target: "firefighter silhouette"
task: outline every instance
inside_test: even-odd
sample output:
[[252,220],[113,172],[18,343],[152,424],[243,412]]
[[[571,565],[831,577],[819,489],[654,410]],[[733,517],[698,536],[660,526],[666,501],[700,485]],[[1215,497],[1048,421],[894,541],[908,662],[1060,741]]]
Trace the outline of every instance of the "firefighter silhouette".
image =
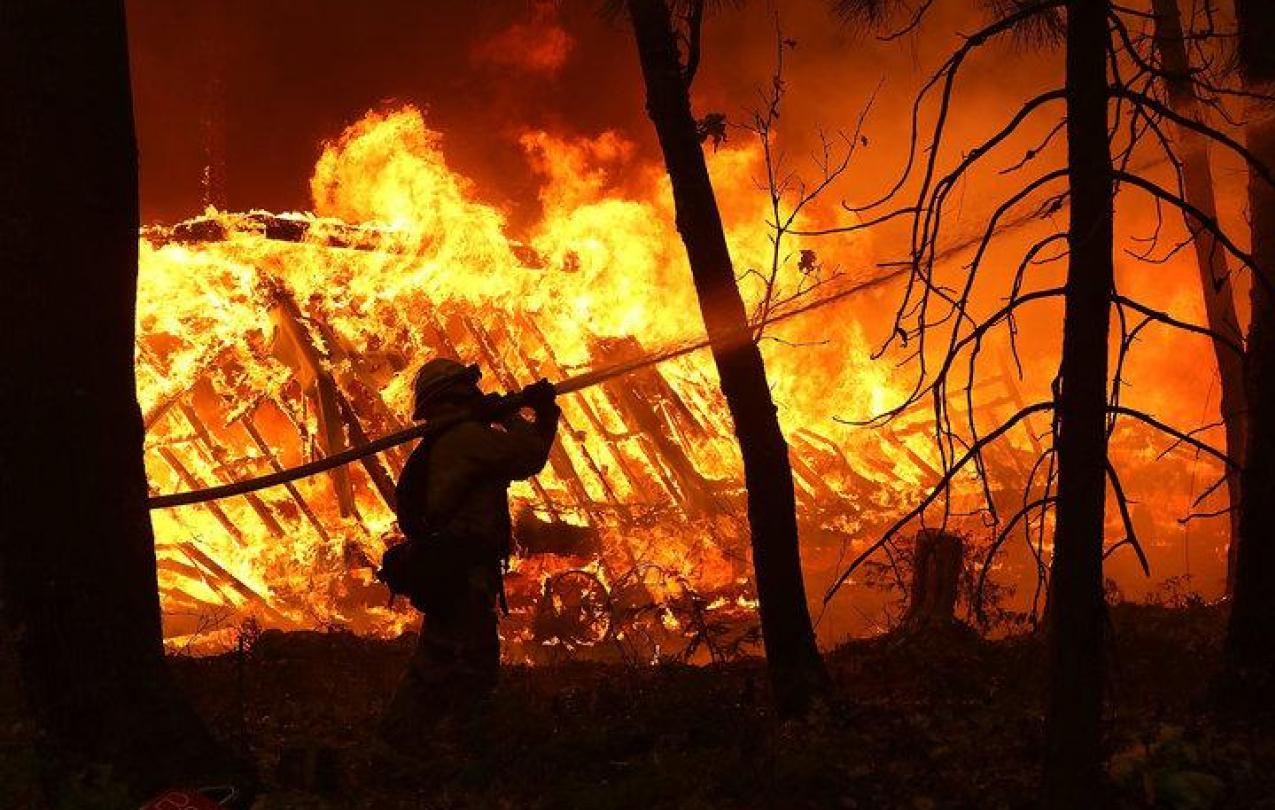
[[490,407],[501,400],[482,393],[478,386],[480,369],[439,357],[425,363],[414,380],[414,419],[440,424],[439,432],[427,435],[407,461],[395,492],[399,525],[406,537],[431,543],[434,580],[441,583],[427,599],[412,599],[425,613],[418,645],[385,715],[381,733],[398,740],[417,734],[445,716],[465,712],[489,694],[496,684],[499,668],[498,605],[503,607],[503,567],[510,552],[512,533],[508,499],[509,483],[535,475],[546,465],[560,415],[553,386],[544,380],[523,390],[518,401],[531,409],[535,419],[526,419],[515,409]]

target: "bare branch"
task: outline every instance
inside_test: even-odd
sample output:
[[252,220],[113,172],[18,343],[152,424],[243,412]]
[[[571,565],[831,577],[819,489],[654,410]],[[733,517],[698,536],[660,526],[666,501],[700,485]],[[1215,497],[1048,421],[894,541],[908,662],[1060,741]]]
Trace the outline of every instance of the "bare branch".
[[1113,294],[1112,302],[1120,306],[1129,308],[1142,314],[1152,320],[1160,322],[1182,330],[1207,337],[1241,356],[1244,354],[1244,349],[1228,337],[1205,327],[1179,320],[1161,311],[1152,308],[1119,294]]
[[1242,144],[1222,131],[1190,117],[1179,114],[1170,107],[1143,93],[1137,92],[1123,86],[1116,85],[1111,87],[1111,95],[1128,99],[1136,104],[1151,110],[1161,117],[1169,119],[1179,126],[1203,136],[1224,146],[1243,158],[1250,169],[1267,183],[1275,187],[1275,175],[1261,160]]
[[1054,410],[1054,402],[1039,402],[1021,409],[995,429],[985,435],[968,450],[965,455],[950,467],[920,503],[893,524],[882,537],[863,551],[826,591],[822,601],[827,604],[854,572],[868,557],[893,539],[901,528],[923,513],[950,485],[953,479],[978,452],[1001,437],[1026,417],[1036,413]]
[[1126,544],[1131,545],[1137,555],[1145,576],[1150,577],[1150,569],[1147,557],[1137,537],[1132,518],[1128,506],[1128,501],[1116,470],[1109,460],[1106,463],[1106,469],[1127,536],[1110,547],[1103,554],[1104,559],[1108,557],[1116,550]]
[[1203,228],[1210,232],[1225,249],[1245,266],[1253,270],[1252,277],[1265,286],[1270,293],[1275,294],[1263,273],[1256,271],[1258,266],[1254,257],[1237,246],[1217,223],[1216,218],[1207,216],[1204,212],[1183,198],[1164,189],[1156,184],[1130,172],[1114,172],[1117,179],[1142,189],[1189,214],[1197,220]]
[[1241,469],[1241,465],[1230,458],[1223,452],[1193,437],[1158,420],[1145,412],[1125,406],[1116,405],[1108,407],[1108,412],[1119,415],[1129,416],[1161,432],[1174,437],[1180,442],[1192,446],[1216,459],[1232,469]]

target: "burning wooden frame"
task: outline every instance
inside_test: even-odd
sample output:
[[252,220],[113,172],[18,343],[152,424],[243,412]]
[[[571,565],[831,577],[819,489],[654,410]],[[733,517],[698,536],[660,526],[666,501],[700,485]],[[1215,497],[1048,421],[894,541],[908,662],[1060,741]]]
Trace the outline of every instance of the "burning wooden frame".
[[[725,656],[756,639],[742,492],[730,474],[736,453],[728,417],[712,381],[650,367],[565,398],[562,430],[545,472],[515,490],[517,558],[508,582],[513,615],[505,628],[515,656],[534,658],[582,651],[641,661],[671,654]],[[264,261],[257,271],[258,336],[236,343],[210,341],[207,354],[185,364],[186,386],[153,395],[146,411],[147,459],[153,482],[168,490],[228,484],[336,453],[404,427],[401,411],[383,397],[387,382],[434,354],[478,363],[498,386],[510,391],[541,377],[563,378],[580,367],[564,361],[532,312],[487,312],[459,301],[427,302],[413,312],[420,345],[361,351]],[[393,483],[407,456],[402,446],[312,479],[174,510],[157,533],[167,635],[176,644],[199,632],[213,648],[249,616],[269,627],[340,625],[362,632],[391,633],[404,629],[414,616],[385,607],[385,594],[372,580],[373,562],[393,539]],[[923,407],[875,433],[875,447],[856,447],[852,464],[840,440],[805,426],[789,437],[799,505],[807,533],[807,567],[832,571],[844,550],[878,529],[899,505],[898,479],[932,480],[939,464],[925,455]],[[143,234],[153,248],[178,243],[206,248],[240,238],[305,245],[310,251],[384,250],[376,230],[260,213],[200,218]],[[175,375],[163,349],[172,336],[144,330],[139,339],[139,375],[157,391]],[[590,366],[624,363],[645,351],[639,339],[584,335]],[[983,384],[980,405],[992,408],[1021,398],[1009,373]],[[277,368],[267,388],[255,388],[241,369],[258,362]],[[1013,469],[1024,463],[1008,452],[1002,464]],[[208,633],[212,615],[220,633]]]

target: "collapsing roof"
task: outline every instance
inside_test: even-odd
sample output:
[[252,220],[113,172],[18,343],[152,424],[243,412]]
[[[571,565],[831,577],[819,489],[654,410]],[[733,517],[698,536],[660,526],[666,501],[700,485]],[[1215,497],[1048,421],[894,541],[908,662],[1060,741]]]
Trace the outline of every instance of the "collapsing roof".
[[[542,377],[560,379],[581,368],[623,361],[643,353],[638,337],[603,337],[572,329],[583,347],[569,364],[538,321],[553,314],[455,299],[434,303],[423,293],[396,300],[412,324],[370,324],[385,334],[351,336],[349,318],[371,318],[376,309],[341,296],[298,295],[285,268],[303,250],[309,262],[341,264],[392,254],[378,230],[304,217],[284,218],[258,212],[246,215],[217,214],[142,234],[152,261],[171,250],[176,264],[199,252],[203,282],[244,307],[238,334],[178,334],[190,318],[141,318],[138,371],[147,431],[147,460],[154,493],[229,483],[334,453],[405,426],[401,381],[430,356],[449,356],[481,365],[490,388],[513,390]],[[564,398],[562,428],[546,471],[514,490],[518,555],[508,581],[512,615],[503,627],[513,656],[529,658],[580,650],[641,660],[674,654],[725,656],[756,639],[740,465],[726,408],[700,361],[644,370]],[[338,625],[369,633],[397,633],[415,617],[406,607],[390,608],[371,575],[380,554],[397,537],[392,513],[393,485],[408,451],[399,447],[321,476],[226,500],[155,513],[165,625],[170,644],[216,650],[245,621],[286,628]],[[834,566],[847,547],[886,519],[903,468],[918,480],[938,477],[915,436],[926,427],[920,412],[874,432],[874,449],[857,448],[853,466],[839,441],[805,426],[789,434],[805,538],[807,567]],[[1009,374],[983,385],[983,407],[1009,406],[1017,395]],[[229,307],[214,296],[199,306]]]

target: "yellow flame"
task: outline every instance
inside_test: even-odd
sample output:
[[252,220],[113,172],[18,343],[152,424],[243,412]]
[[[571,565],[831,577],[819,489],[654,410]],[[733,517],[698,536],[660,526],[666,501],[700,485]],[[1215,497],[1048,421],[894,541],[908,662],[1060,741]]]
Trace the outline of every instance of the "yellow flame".
[[[324,147],[312,179],[313,212],[275,216],[304,235],[294,242],[268,238],[261,215],[206,211],[201,224],[219,229],[220,239],[183,244],[159,232],[142,239],[139,296],[139,398],[150,419],[147,461],[153,487],[162,492],[190,488],[172,456],[204,484],[269,472],[272,462],[294,464],[324,449],[314,371],[282,350],[285,299],[290,299],[321,366],[374,435],[408,418],[410,373],[470,318],[492,339],[481,362],[494,388],[597,363],[600,338],[637,339],[648,349],[702,335],[698,303],[677,232],[668,180],[659,167],[638,161],[634,144],[614,132],[578,139],[529,130],[519,140],[539,181],[542,217],[518,239],[500,210],[483,202],[475,185],[447,166],[444,137],[428,127],[420,110],[409,107],[369,113]],[[176,636],[181,612],[218,605],[269,624],[312,626],[338,622],[364,632],[397,633],[412,615],[377,605],[368,572],[392,532],[393,517],[362,468],[349,470],[355,512],[342,514],[335,479],[319,477],[261,493],[256,504],[244,498],[156,513],[165,608]],[[596,388],[568,399],[562,452],[580,480],[555,468],[514,489],[515,498],[542,518],[591,526],[603,536],[602,571],[610,588],[627,565],[648,565],[638,583],[657,601],[676,599],[688,582],[710,590],[736,589],[712,603],[713,609],[756,607],[738,583],[748,570],[740,509],[701,513],[694,520],[626,523],[615,515],[672,508],[651,492],[680,493],[688,486],[639,432],[610,394]],[[844,495],[859,484],[839,477],[828,454],[862,440],[832,416],[870,414],[899,397],[887,371],[867,361],[867,337],[844,305],[817,319],[785,325],[763,347],[785,427],[816,429],[835,449],[804,449],[817,484]],[[790,296],[813,282],[799,239],[788,239],[773,267],[769,201],[755,186],[763,171],[761,149],[746,143],[725,145],[709,157],[746,303],[754,309],[766,295],[765,279],[774,268],[776,296]],[[738,491],[741,464],[709,356],[700,352],[659,369],[688,414],[672,415],[658,393],[647,393],[655,417],[698,435],[669,435],[704,484],[704,498],[726,481]],[[828,277],[853,277],[872,249],[863,238],[818,245],[818,266]],[[520,561],[516,571],[532,584],[579,561],[546,557]],[[235,584],[183,550],[191,543],[219,565]],[[577,486],[598,506],[596,514],[582,512]],[[685,624],[666,611],[658,621],[670,630]],[[839,341],[827,343],[826,323],[838,322]],[[262,511],[273,515],[283,535],[270,532]],[[829,517],[831,528],[846,531],[845,518]]]

